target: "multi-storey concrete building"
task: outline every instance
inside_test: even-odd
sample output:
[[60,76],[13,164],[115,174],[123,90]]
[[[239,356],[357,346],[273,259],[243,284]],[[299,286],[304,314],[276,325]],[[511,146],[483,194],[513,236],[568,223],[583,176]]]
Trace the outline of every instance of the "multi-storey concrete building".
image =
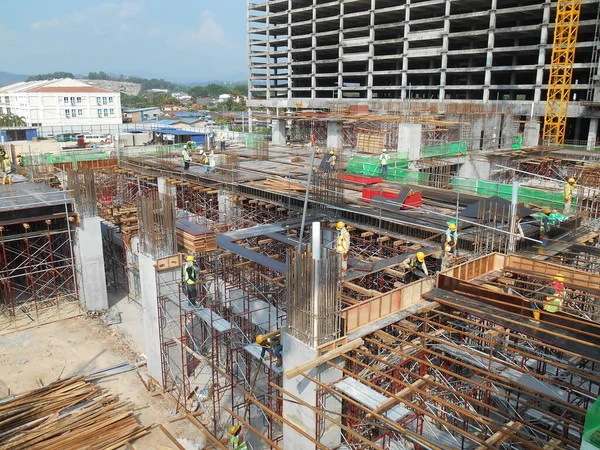
[[116,125],[122,123],[122,118],[120,93],[110,91],[89,85],[81,81],[69,79],[26,82],[17,83],[0,88],[0,113],[10,113],[15,114],[23,118],[28,126],[39,127],[43,126],[94,125]]
[[[393,102],[425,100],[447,103],[465,101],[481,103],[499,102],[500,108],[510,105],[514,112],[529,116],[543,117],[552,49],[556,2],[548,0],[248,0],[249,44],[249,106],[327,108],[334,104]],[[570,125],[570,138],[586,139],[588,130],[596,132],[598,111],[592,107],[600,101],[598,85],[599,18],[600,0],[583,0],[574,68],[572,98],[568,117],[583,119]]]

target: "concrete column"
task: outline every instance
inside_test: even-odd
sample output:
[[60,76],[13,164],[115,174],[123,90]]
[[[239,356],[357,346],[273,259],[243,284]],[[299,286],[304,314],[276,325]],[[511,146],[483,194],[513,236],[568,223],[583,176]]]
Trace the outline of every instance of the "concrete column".
[[343,150],[343,123],[339,122],[327,122],[327,148],[335,150]]
[[266,99],[269,100],[271,92],[271,70],[270,47],[270,31],[269,27],[270,17],[270,11],[269,2],[267,2],[266,7],[265,22],[266,20],[265,26],[266,32],[265,30],[266,36],[266,59],[267,63],[266,78],[266,88],[267,86],[266,95]]
[[587,149],[590,150],[594,147],[597,139],[598,125],[599,118],[591,118],[590,121],[587,142]]
[[496,16],[497,0],[491,0],[490,15],[488,33],[488,39],[486,55],[486,65],[484,83],[483,102],[489,102],[491,79],[491,70],[493,62],[493,51],[495,38]]
[[[139,237],[137,236],[131,237],[130,248],[126,250],[126,263],[128,268],[134,267],[138,267],[139,245]],[[136,272],[132,270],[127,270],[128,284],[130,294],[138,291],[140,285],[139,276],[139,271],[136,278]]]
[[272,144],[277,145],[286,146],[286,120],[273,119],[271,122],[272,130]]
[[[315,437],[324,445],[330,448],[337,448],[341,442],[341,434],[339,428],[326,421],[324,429],[321,435],[317,436],[316,423],[316,414],[310,409],[302,405],[296,404],[294,400],[284,395],[285,399],[292,401],[284,401],[283,416],[309,435]],[[284,332],[282,342],[284,350],[283,365],[284,371],[317,357],[317,350]],[[283,376],[283,389],[311,405],[321,407],[317,403],[317,385],[300,376],[290,379]],[[302,450],[314,450],[316,445],[290,427],[284,424],[283,430],[285,449]],[[326,384],[340,379],[343,374],[340,370],[322,365],[317,374],[315,368],[308,372],[309,376],[313,377]],[[331,417],[339,421],[339,417],[335,412],[341,412],[341,403],[330,396],[325,401],[325,409],[332,412]],[[334,360],[338,365],[340,361]]]
[[292,84],[293,86],[292,77],[292,38],[291,40],[292,32],[292,0],[288,0],[288,18],[287,37],[288,35],[287,44],[288,49],[287,54],[287,71],[288,69],[287,78],[288,82],[287,93],[287,98],[292,100]]
[[251,108],[248,108],[248,132],[251,133],[253,132],[253,125],[252,112],[253,112]]
[[76,244],[75,248],[76,262],[78,270],[77,285],[81,305],[88,311],[97,311],[108,309],[108,301],[102,240],[101,223],[101,217],[97,217],[82,218],[81,227],[77,228],[76,233]]
[[316,49],[317,45],[316,34],[317,10],[317,0],[313,0],[312,11],[312,37],[311,41],[312,49],[311,53],[312,57],[311,72],[311,99],[316,99],[316,68],[317,54]]
[[536,67],[536,75],[534,95],[534,102],[537,103],[541,101],[541,87],[543,83],[544,69],[546,58],[546,45],[548,41],[548,30],[550,19],[550,12],[551,0],[545,0],[544,5],[543,17],[540,34],[540,44],[538,54],[538,61]]
[[450,19],[450,14],[451,0],[445,0],[444,28],[444,29],[441,58],[440,77],[440,87],[438,96],[441,103],[445,100],[446,73],[448,58],[447,54],[449,45]]
[[374,63],[373,59],[375,51],[374,50],[375,32],[374,28],[375,24],[375,0],[371,0],[370,14],[369,37],[369,54],[367,78],[367,99],[372,101],[373,95],[372,89],[374,81],[373,79]]
[[177,194],[176,191],[176,187],[177,186],[168,184],[166,179],[163,177],[157,177],[158,192],[159,194],[168,195],[174,197],[175,199]]
[[408,152],[409,160],[414,161],[420,159],[421,155],[421,144],[422,124],[400,123],[399,128],[398,145],[397,152]]
[[540,123],[534,122],[527,122],[524,127],[523,140],[523,147],[535,147],[539,145],[540,133],[540,127],[541,127]]
[[410,0],[406,0],[405,8],[404,31],[403,43],[402,64],[402,81],[401,100],[407,99],[409,90],[408,77],[407,70],[408,72],[408,59],[409,43],[408,38],[410,31]]
[[342,86],[343,88],[343,49],[342,44],[344,40],[344,31],[343,33],[344,25],[344,3],[340,1],[340,9],[339,32],[339,36],[338,61],[338,76],[337,97],[340,101],[343,97]]
[[233,193],[224,189],[220,189],[218,196],[219,221],[222,223],[227,221],[228,218],[233,216],[236,214],[236,210],[233,208],[232,199]]
[[162,382],[162,371],[158,311],[158,297],[155,262],[151,256],[140,253],[138,259],[138,264],[140,276],[141,300],[143,311],[143,316],[144,338],[148,372],[157,382]]

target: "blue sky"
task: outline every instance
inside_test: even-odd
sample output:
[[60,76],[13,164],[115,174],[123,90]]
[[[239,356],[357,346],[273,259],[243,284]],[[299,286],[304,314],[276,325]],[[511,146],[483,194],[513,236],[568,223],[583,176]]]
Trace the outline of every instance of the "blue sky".
[[67,71],[79,74],[102,70],[118,74],[162,77],[175,81],[242,80],[247,79],[246,14],[246,0],[23,0],[3,3],[0,19],[0,70],[13,73],[32,74],[60,71]]

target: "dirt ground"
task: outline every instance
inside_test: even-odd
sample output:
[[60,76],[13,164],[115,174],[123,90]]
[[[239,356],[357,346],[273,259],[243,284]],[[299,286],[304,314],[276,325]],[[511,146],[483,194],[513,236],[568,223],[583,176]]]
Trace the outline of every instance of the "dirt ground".
[[[108,326],[100,319],[88,318],[81,316],[52,323],[0,336],[0,398],[16,394],[39,387],[38,379],[46,385],[60,378],[65,378],[98,370],[123,362],[132,363],[139,361],[138,353],[131,349],[118,328]],[[169,420],[177,417],[174,406],[156,391],[152,393],[147,391],[134,370],[109,377],[98,381],[101,387],[114,394],[118,394],[120,400],[127,401],[135,406],[136,416],[143,425],[162,424],[174,435],[187,450],[201,450],[205,444],[205,437],[186,420],[170,423]],[[135,450],[160,450],[175,449],[174,445],[159,428],[155,426],[150,434],[131,443]]]

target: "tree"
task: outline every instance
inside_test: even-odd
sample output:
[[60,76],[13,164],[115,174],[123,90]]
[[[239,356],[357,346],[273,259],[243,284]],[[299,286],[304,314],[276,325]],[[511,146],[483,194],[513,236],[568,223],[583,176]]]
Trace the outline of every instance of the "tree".
[[0,114],[0,127],[25,127],[26,125],[25,119],[21,117],[14,114]]
[[72,73],[68,72],[54,72],[52,73],[40,74],[28,77],[26,80],[27,82],[32,81],[37,81],[57,79],[64,78],[75,78],[75,77]]

